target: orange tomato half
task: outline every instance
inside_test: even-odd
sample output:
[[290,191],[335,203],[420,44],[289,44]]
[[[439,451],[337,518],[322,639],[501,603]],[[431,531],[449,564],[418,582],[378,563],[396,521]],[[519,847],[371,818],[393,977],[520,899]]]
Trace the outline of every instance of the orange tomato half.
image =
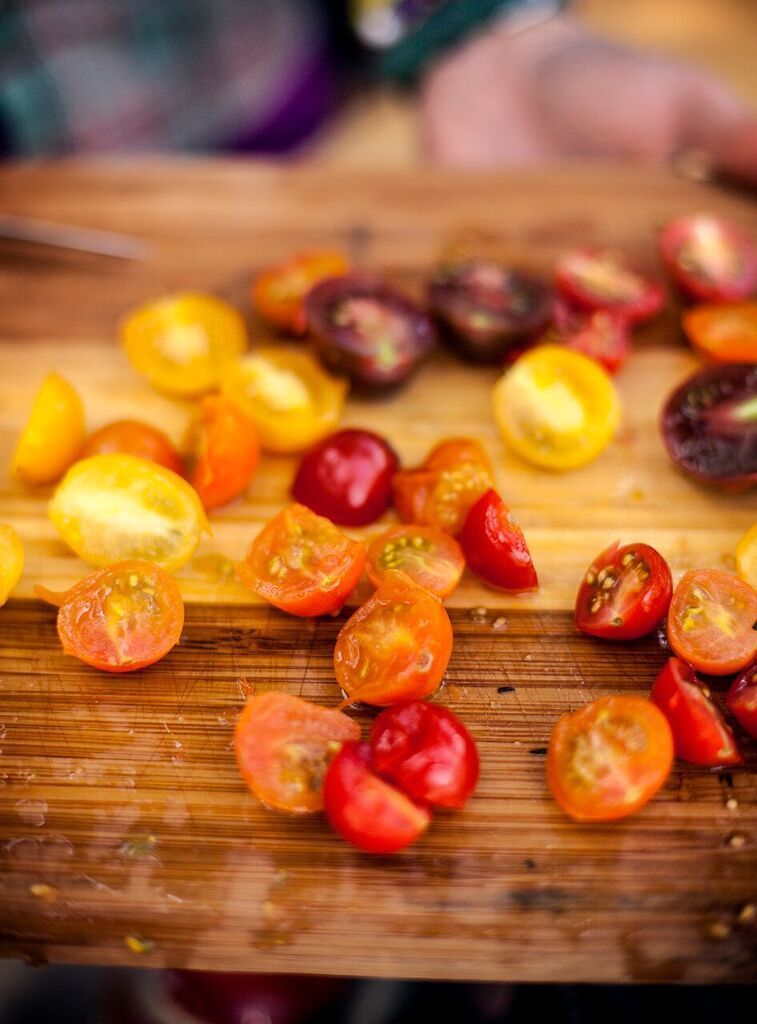
[[79,455],[85,438],[84,409],[79,395],[69,382],[56,373],[51,373],[44,380],[34,400],[30,416],[15,449],[11,472],[18,479],[29,484],[44,484],[57,481]]
[[4,605],[21,576],[24,563],[24,550],[20,537],[16,531],[10,524],[0,523],[0,608]]
[[459,583],[465,567],[465,560],[459,544],[449,535],[438,529],[413,525],[396,525],[374,539],[368,547],[367,574],[372,583],[378,587],[386,580],[388,574],[397,570],[401,571],[415,583],[442,598],[449,596]]
[[251,418],[238,404],[223,396],[214,395],[205,397],[200,404],[197,416],[189,431],[188,442],[192,464],[189,479],[207,510],[222,506],[241,494],[250,484],[259,463],[260,446],[255,425]]
[[674,590],[667,617],[667,633],[670,644],[677,655],[695,669],[708,674],[723,675],[739,671],[757,657],[757,632],[754,628],[757,618],[757,590],[747,582],[727,572],[718,570],[690,570],[683,575]]
[[81,458],[99,454],[116,453],[130,454],[156,463],[178,474],[182,474],[183,468],[181,456],[164,433],[151,425],[137,420],[126,419],[112,422],[102,427],[89,436],[81,452]]
[[694,346],[707,356],[720,362],[757,362],[757,301],[747,301],[739,303],[702,305],[693,308],[683,315],[684,331]]
[[266,321],[283,332],[296,335],[304,333],[305,327],[303,304],[306,295],[317,283],[328,278],[346,274],[351,269],[343,253],[325,250],[297,254],[282,263],[267,269],[257,278],[252,287],[252,299],[255,310]]

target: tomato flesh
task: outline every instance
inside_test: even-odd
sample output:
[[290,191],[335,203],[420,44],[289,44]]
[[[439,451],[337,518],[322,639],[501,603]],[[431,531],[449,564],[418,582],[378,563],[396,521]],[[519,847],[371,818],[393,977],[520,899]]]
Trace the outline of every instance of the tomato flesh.
[[757,363],[757,301],[724,305],[708,305],[695,307],[683,315],[683,328],[690,341],[703,354],[719,362],[734,363]]
[[664,302],[664,291],[659,283],[631,268],[620,253],[612,250],[581,250],[568,252],[559,260],[556,271],[556,288],[573,305],[590,310],[605,310],[623,315],[628,321],[636,323],[649,319],[660,311]]
[[688,298],[709,302],[726,302],[749,297],[757,287],[757,250],[748,238],[738,229],[722,219],[706,214],[698,214],[677,219],[667,224],[661,233],[659,245],[663,263],[674,282]]
[[18,533],[10,524],[0,523],[0,608],[4,605],[21,576],[24,564],[24,548]]
[[553,340],[592,359],[603,367],[610,374],[616,374],[627,361],[630,351],[631,338],[628,319],[620,313],[604,310],[583,311],[574,309],[563,301],[557,304],[555,310],[555,336]]
[[260,458],[260,446],[254,421],[238,404],[223,396],[211,395],[202,400],[195,420],[189,431],[188,444],[191,454],[190,482],[197,492],[204,507],[208,510],[224,505],[244,492],[254,477]]
[[735,554],[737,572],[740,578],[757,589],[757,522],[748,529],[738,542]]
[[79,395],[69,382],[55,372],[47,375],[35,397],[30,415],[14,451],[11,472],[15,478],[32,485],[51,483],[58,480],[79,455],[85,438],[84,409]]
[[306,328],[304,309],[304,300],[309,291],[322,280],[346,274],[349,270],[349,264],[342,253],[334,251],[316,251],[297,254],[280,264],[265,270],[252,285],[252,297],[255,310],[266,321],[284,333],[296,335],[303,334]]
[[180,455],[163,432],[148,424],[140,421],[127,419],[112,422],[102,427],[89,436],[81,452],[82,458],[100,454],[118,453],[134,455],[162,466],[179,475],[183,474],[183,463]]
[[607,639],[630,640],[646,635],[656,627],[666,614],[672,594],[672,579],[668,563],[654,548],[644,544],[631,544],[620,547],[616,542],[600,554],[586,571],[578,591],[575,609],[576,628],[587,634]]
[[378,587],[386,580],[388,574],[399,570],[415,583],[442,598],[447,597],[458,585],[465,567],[465,560],[460,546],[451,536],[436,528],[410,525],[400,525],[391,528],[373,540],[368,549],[367,574],[372,583]]
[[739,724],[752,738],[757,739],[757,663],[755,663],[738,676],[729,689],[726,695],[726,705]]
[[511,591],[526,591],[538,588],[538,577],[523,532],[515,522],[509,510],[497,493],[491,488],[471,507],[459,537],[461,547],[468,567],[489,584],[500,589]]
[[757,654],[757,592],[752,586],[729,573],[717,570],[690,570],[684,574],[673,592],[667,622],[667,632],[670,645],[678,656],[698,670],[713,675],[723,675],[738,671],[750,663]]

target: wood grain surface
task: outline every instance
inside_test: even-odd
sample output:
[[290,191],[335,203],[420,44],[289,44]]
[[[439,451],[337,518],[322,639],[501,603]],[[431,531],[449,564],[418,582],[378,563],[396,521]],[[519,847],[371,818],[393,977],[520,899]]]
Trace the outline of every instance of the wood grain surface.
[[755,498],[719,495],[689,482],[671,468],[656,434],[659,404],[672,385],[697,365],[681,338],[675,307],[638,334],[634,356],[617,380],[626,413],[617,439],[592,466],[560,477],[528,468],[503,449],[491,419],[488,395],[495,372],[464,367],[442,352],[401,393],[386,402],[349,402],[344,421],[384,432],[408,463],[420,459],[434,440],[453,432],[480,436],[495,461],[499,486],[526,531],[543,586],[529,598],[495,594],[468,577],[450,601],[456,644],[442,698],[464,718],[481,745],[483,771],[480,789],[464,813],[439,815],[420,844],[391,859],[363,856],[331,836],[320,820],[292,821],[263,810],[245,793],[230,748],[234,719],[248,692],[277,687],[336,704],[330,654],[342,619],[305,623],[262,607],[227,572],[259,527],[285,500],[294,462],[267,457],[247,496],[214,517],[214,531],[178,578],[189,605],[183,641],[159,666],[114,680],[60,654],[51,610],[32,600],[34,583],[63,588],[87,571],[57,538],[45,514],[49,491],[27,491],[7,479],[11,450],[41,376],[56,368],[80,388],[92,429],[115,417],[137,415],[158,423],[180,442],[191,407],[156,395],[130,370],[117,344],[117,323],[134,305],[169,291],[189,288],[222,294],[248,315],[253,344],[267,337],[248,310],[248,282],[258,269],[300,247],[350,245],[362,262],[418,295],[430,264],[461,235],[527,269],[547,274],[558,252],[575,243],[615,244],[652,270],[655,226],[675,214],[704,208],[729,216],[757,236],[757,208],[744,199],[649,172],[568,169],[543,174],[454,176],[428,171],[394,175],[252,166],[242,162],[138,162],[19,165],[0,169],[2,211],[135,234],[153,243],[153,259],[136,265],[3,243],[0,249],[0,520],[15,523],[25,542],[28,563],[16,594],[0,617],[0,953],[29,959],[358,975],[525,980],[702,981],[753,979],[757,933],[757,789],[753,747],[746,767],[720,774],[677,764],[664,791],[636,817],[610,826],[577,826],[562,815],[545,792],[544,749],[558,715],[606,692],[647,692],[666,655],[656,637],[621,647],[576,635],[570,617],[577,581],[594,553],[615,538],[651,542],[669,558],[676,576],[690,566],[732,567],[734,543],[755,518]]

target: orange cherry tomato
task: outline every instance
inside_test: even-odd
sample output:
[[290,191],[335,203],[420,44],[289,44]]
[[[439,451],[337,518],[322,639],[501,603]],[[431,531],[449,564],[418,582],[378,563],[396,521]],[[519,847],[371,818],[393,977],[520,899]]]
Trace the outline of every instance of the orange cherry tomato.
[[437,528],[412,525],[397,525],[374,539],[368,548],[367,574],[372,583],[378,587],[386,580],[388,573],[397,570],[401,571],[415,583],[442,598],[447,597],[458,585],[465,567],[465,561],[460,546],[452,537]]
[[79,455],[85,436],[84,411],[80,397],[71,384],[56,373],[51,373],[44,380],[35,397],[29,419],[16,446],[11,471],[13,476],[27,484],[46,484],[58,480]]
[[0,608],[4,605],[21,576],[24,563],[24,550],[20,537],[16,531],[10,524],[0,523]]
[[238,404],[223,396],[206,396],[200,403],[198,416],[190,428],[187,446],[191,452],[192,467],[188,477],[207,510],[223,505],[242,493],[250,483],[258,466],[260,455],[260,446],[254,422]]
[[337,682],[348,701],[358,700],[375,706],[387,706],[403,699],[423,698],[435,692],[441,683],[451,655],[453,638],[450,620],[439,598],[413,582],[400,571],[389,575],[369,600],[358,609],[344,625],[338,636],[334,654],[334,668]]
[[323,808],[323,781],[329,764],[345,742],[358,740],[360,731],[359,725],[340,710],[319,706],[290,694],[278,691],[270,691],[249,698],[238,720],[235,732],[235,748],[238,765],[244,781],[255,796],[267,807],[298,814],[317,812]]
[[303,307],[304,299],[313,286],[325,279],[346,274],[350,268],[344,255],[335,251],[315,251],[297,254],[280,264],[265,270],[252,285],[252,299],[255,310],[265,321],[284,332],[297,335],[303,334],[306,328]]
[[604,697],[560,718],[552,734],[547,754],[547,780],[554,798],[566,813],[578,821],[609,821],[627,816],[645,804],[664,784],[673,763],[674,749],[670,726],[662,712],[646,698],[621,695]]
[[738,542],[735,553],[737,574],[743,580],[757,589],[757,521],[745,533]]
[[705,355],[720,362],[757,363],[757,301],[746,301],[738,303],[696,306],[683,315],[684,331],[693,345]]
[[156,564],[140,560],[125,560],[90,574],[65,593],[54,593],[41,586],[35,588],[36,595],[58,607],[57,628],[64,652],[96,668],[115,673],[130,672],[154,663],[164,657],[179,641],[184,621],[184,606],[176,581]]
[[365,544],[351,539],[327,519],[298,504],[293,504],[286,507],[265,525],[253,542],[244,561],[236,565],[238,575],[255,593],[283,611],[300,616],[317,616],[337,612],[357,584],[365,566]]
[[181,475],[183,471],[182,459],[178,452],[164,433],[151,425],[137,420],[126,419],[112,422],[102,427],[89,436],[81,452],[82,459],[96,454],[119,453],[131,454],[163,466],[175,473]]
[[667,619],[667,635],[671,646],[678,656],[699,671],[714,675],[723,675],[736,672],[748,665],[757,655],[757,590],[748,583],[727,572],[718,570],[690,570],[684,574],[673,592]]

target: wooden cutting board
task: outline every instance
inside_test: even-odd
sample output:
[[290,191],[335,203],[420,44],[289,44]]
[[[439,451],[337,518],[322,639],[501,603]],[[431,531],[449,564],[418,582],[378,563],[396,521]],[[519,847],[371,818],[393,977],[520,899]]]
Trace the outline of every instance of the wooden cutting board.
[[754,747],[744,768],[717,773],[677,764],[663,792],[637,816],[614,825],[586,826],[569,822],[547,795],[544,750],[558,715],[607,692],[646,693],[667,654],[656,638],[614,647],[574,633],[570,611],[580,575],[597,551],[616,538],[654,543],[668,558],[676,576],[693,565],[732,569],[734,544],[757,515],[754,495],[724,496],[696,486],[673,470],[658,439],[656,420],[663,396],[697,364],[681,337],[675,308],[638,333],[633,358],[617,379],[626,412],[618,438],[594,464],[563,476],[530,469],[503,449],[488,409],[494,371],[468,368],[439,353],[401,394],[381,403],[349,402],[343,421],[379,430],[411,464],[435,441],[449,433],[480,436],[495,462],[499,488],[525,529],[543,586],[528,598],[497,594],[467,578],[449,601],[456,643],[442,699],[459,713],[479,741],[483,765],[480,789],[464,813],[438,815],[424,840],[396,857],[370,858],[337,841],[320,820],[293,821],[263,810],[247,795],[234,765],[231,743],[234,720],[248,692],[279,687],[332,705],[339,700],[330,665],[334,640],[343,619],[301,622],[261,606],[228,573],[228,559],[241,556],[258,527],[285,502],[293,461],[267,457],[246,498],[214,516],[214,531],[178,578],[189,606],[183,641],[160,665],[114,680],[59,653],[52,610],[32,599],[35,582],[62,589],[87,571],[56,536],[45,514],[49,491],[27,491],[7,479],[12,447],[41,376],[56,368],[80,388],[91,428],[117,417],[138,415],[161,426],[179,442],[191,407],[156,395],[128,366],[117,342],[117,321],[138,303],[181,288],[224,295],[248,314],[253,344],[267,337],[248,309],[248,285],[255,271],[301,247],[353,245],[364,264],[418,295],[433,260],[463,235],[520,266],[547,275],[559,251],[574,244],[613,244],[653,270],[655,227],[672,216],[705,208],[732,218],[757,236],[757,208],[744,199],[647,171],[567,170],[536,174],[454,176],[438,172],[382,174],[292,169],[233,161],[18,164],[0,169],[2,211],[139,235],[154,245],[151,262],[135,264],[4,243],[0,252],[0,519],[14,523],[26,544],[27,568],[14,598],[0,616],[0,953],[34,960],[331,974],[544,981],[709,981],[753,978],[757,925],[757,789]]

